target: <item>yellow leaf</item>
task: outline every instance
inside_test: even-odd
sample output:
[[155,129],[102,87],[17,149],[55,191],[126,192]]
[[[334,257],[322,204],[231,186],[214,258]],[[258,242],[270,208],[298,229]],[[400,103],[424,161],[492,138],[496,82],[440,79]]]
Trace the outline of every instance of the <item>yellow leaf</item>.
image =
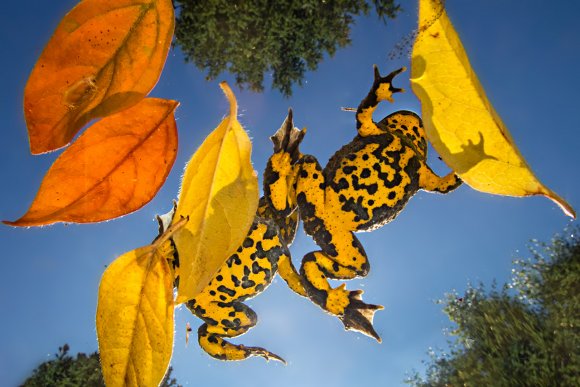
[[24,111],[28,129],[31,152],[35,154],[48,152],[67,145],[78,131],[92,119],[109,115],[132,106],[142,100],[156,84],[166,59],[174,29],[174,12],[171,0],[84,0],[72,9],[61,21],[39,58],[30,76],[24,91]]
[[237,120],[237,103],[233,93],[226,83],[222,81],[221,86],[230,103],[230,113],[206,139],[188,163],[183,178],[174,219],[190,218],[185,226],[174,234],[173,239],[179,253],[180,266],[178,270],[179,280],[177,303],[181,303],[193,298],[206,286],[224,262],[238,247],[246,236],[255,214],[258,203],[258,187],[257,176],[251,164],[251,143],[247,134]]
[[568,216],[576,217],[573,208],[555,193],[542,184],[535,176],[518,150],[507,129],[487,98],[484,90],[471,66],[461,41],[447,15],[440,0],[419,0],[419,32],[413,48],[411,64],[411,82],[413,91],[421,101],[423,120],[427,136],[437,151],[448,165],[458,173],[463,180],[474,189],[493,194],[517,196],[543,195],[557,203]]
[[143,247],[124,254],[113,262],[103,274],[99,288],[96,324],[103,375],[107,386],[158,386],[165,374],[172,354],[174,323],[173,281],[174,275],[168,264],[165,254],[167,241],[162,241]]

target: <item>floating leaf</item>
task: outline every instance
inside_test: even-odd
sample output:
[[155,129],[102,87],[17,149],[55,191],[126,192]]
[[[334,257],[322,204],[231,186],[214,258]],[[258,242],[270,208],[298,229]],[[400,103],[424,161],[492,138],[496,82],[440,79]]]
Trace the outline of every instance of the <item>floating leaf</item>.
[[89,128],[67,149],[59,156],[47,173],[33,202],[27,213],[17,221],[4,223],[14,226],[36,226],[59,222],[74,222],[83,223],[103,221],[127,214],[140,208],[153,198],[165,180],[174,162],[177,149],[177,131],[173,113],[178,103],[170,100],[148,98],[131,108],[103,119]]
[[189,221],[184,228],[176,232],[173,238],[179,253],[180,266],[178,270],[179,280],[177,303],[181,303],[193,298],[207,285],[219,268],[238,247],[246,236],[255,214],[258,203],[258,189],[257,176],[251,164],[251,143],[247,134],[237,120],[237,103],[233,93],[226,83],[220,84],[230,103],[230,113],[206,139],[190,160],[184,174],[174,220],[189,216]]
[[31,152],[35,154],[47,152],[65,146],[84,125],[92,119],[106,116],[130,107],[143,99],[156,84],[166,59],[174,28],[174,14],[171,0],[83,0],[63,18],[34,67],[26,86],[24,94],[24,111],[28,129]]
[[96,322],[103,376],[107,386],[158,386],[166,372],[172,355],[174,324],[173,282],[174,274],[168,265],[165,248],[169,241],[162,242],[136,249],[117,258],[106,270],[102,277],[99,289]]
[[473,188],[487,193],[516,196],[542,195],[551,199],[559,205],[567,215],[575,217],[574,209],[555,193],[543,185],[535,176],[518,150],[507,129],[487,98],[483,88],[469,62],[468,57],[459,38],[446,13],[440,0],[419,0],[419,32],[413,48],[411,82],[413,90],[421,102],[423,119],[428,138],[446,163],[460,175],[463,180]]

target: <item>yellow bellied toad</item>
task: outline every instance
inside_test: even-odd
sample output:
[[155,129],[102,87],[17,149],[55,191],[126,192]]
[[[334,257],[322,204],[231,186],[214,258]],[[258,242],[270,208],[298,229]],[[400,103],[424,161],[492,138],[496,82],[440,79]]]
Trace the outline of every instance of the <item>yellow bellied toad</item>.
[[379,102],[386,100],[392,102],[392,94],[403,90],[392,86],[392,79],[405,69],[398,70],[382,78],[375,65],[375,78],[371,90],[358,107],[356,117],[358,135],[353,140],[335,153],[323,169],[314,156],[301,154],[297,149],[306,131],[294,128],[290,116],[273,138],[274,153],[269,160],[265,178],[265,196],[271,206],[283,216],[293,213],[297,207],[306,233],[310,235],[321,249],[307,254],[303,258],[300,272],[308,297],[323,309],[341,319],[346,329],[354,329],[381,341],[372,324],[373,315],[382,306],[363,303],[360,290],[348,291],[344,284],[332,289],[328,279],[344,280],[365,276],[369,270],[369,264],[363,247],[353,232],[373,230],[394,219],[413,195],[420,189],[444,193],[450,192],[462,183],[454,172],[439,178],[427,164],[427,144],[422,122],[418,115],[409,111],[397,111],[376,124],[371,117]]

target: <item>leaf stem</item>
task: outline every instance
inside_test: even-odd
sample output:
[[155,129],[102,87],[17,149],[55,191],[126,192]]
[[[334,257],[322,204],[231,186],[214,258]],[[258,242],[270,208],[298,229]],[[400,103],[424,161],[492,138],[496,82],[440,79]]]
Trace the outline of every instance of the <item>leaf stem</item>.
[[173,234],[185,226],[189,220],[189,219],[188,215],[187,217],[182,217],[176,222],[171,224],[165,232],[157,239],[156,239],[152,245],[156,248],[165,242],[170,238],[174,235]]

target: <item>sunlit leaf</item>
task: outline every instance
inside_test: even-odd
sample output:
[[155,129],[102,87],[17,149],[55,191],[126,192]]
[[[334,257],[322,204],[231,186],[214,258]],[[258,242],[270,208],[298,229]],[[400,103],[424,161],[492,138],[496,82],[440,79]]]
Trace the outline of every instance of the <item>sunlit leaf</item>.
[[177,303],[184,302],[195,297],[209,282],[219,268],[241,243],[246,235],[253,220],[258,203],[258,189],[257,176],[251,164],[251,143],[247,134],[237,120],[237,103],[235,97],[226,83],[220,84],[230,103],[230,113],[206,139],[190,160],[184,174],[174,220],[189,216],[189,220],[184,228],[175,233],[174,238],[179,254],[180,265],[178,270],[179,280]]
[[518,150],[507,129],[487,98],[485,92],[469,62],[468,57],[459,38],[439,0],[419,0],[419,32],[413,48],[411,80],[413,91],[421,101],[423,119],[428,138],[446,163],[458,173],[465,182],[475,189],[488,193],[515,196],[543,195],[551,199],[559,205],[567,215],[574,217],[575,213],[571,206],[537,179]]
[[169,242],[151,245],[128,252],[116,259],[106,270],[102,277],[99,289],[96,323],[103,376],[107,386],[158,386],[166,372],[172,355],[174,324],[173,283],[174,275],[169,266],[165,254],[165,247]]
[[47,173],[33,202],[27,213],[17,221],[4,223],[15,226],[36,226],[59,222],[74,222],[83,223],[103,221],[127,214],[140,208],[153,198],[165,180],[174,162],[177,149],[177,131],[173,112],[177,105],[177,101],[148,98],[131,108],[103,119],[92,126],[59,156]]
[[37,154],[57,149],[68,144],[75,134],[91,119],[112,114],[136,104],[147,95],[157,82],[166,59],[174,28],[174,14],[171,0],[83,0],[63,18],[34,67],[25,89],[24,98],[24,108],[29,136],[31,152]]

